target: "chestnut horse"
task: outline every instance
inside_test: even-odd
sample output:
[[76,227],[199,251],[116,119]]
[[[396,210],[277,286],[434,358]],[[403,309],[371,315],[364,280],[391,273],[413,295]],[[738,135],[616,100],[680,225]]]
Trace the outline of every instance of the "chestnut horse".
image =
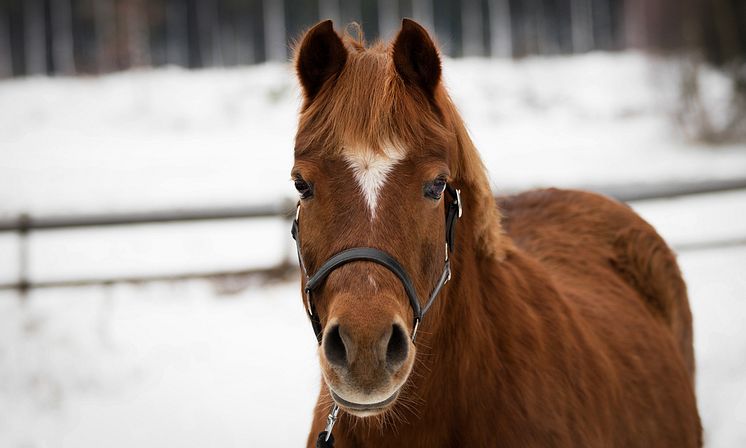
[[[592,193],[550,189],[500,199],[496,205],[481,158],[442,82],[439,52],[425,29],[407,18],[392,43],[368,46],[362,39],[336,33],[328,20],[307,31],[296,49],[295,64],[303,95],[292,176],[301,197],[294,231],[304,272],[304,300],[319,340],[319,359],[323,380],[307,446],[314,446],[334,404],[342,408],[333,431],[336,447],[490,447],[494,446],[629,447],[700,447],[702,434],[695,398],[691,315],[686,290],[673,253],[653,228],[623,204]],[[453,214],[462,206],[462,218]]]

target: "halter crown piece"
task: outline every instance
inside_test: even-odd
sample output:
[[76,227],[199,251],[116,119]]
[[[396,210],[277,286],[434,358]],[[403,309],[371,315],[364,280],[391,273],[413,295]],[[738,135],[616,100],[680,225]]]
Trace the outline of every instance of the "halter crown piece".
[[[376,263],[385,267],[395,274],[402,284],[407,295],[413,312],[413,327],[410,339],[415,342],[418,329],[421,321],[432,305],[442,288],[451,278],[450,260],[449,256],[453,249],[455,224],[462,215],[462,206],[460,191],[447,184],[446,190],[452,199],[448,204],[445,222],[445,259],[443,272],[425,304],[421,306],[416,290],[407,272],[393,256],[381,250],[369,247],[357,247],[344,250],[334,255],[325,262],[313,275],[309,275],[302,256],[299,233],[300,202],[297,207],[295,218],[292,223],[291,234],[296,243],[297,254],[301,268],[306,278],[306,282],[304,290],[306,311],[319,345],[322,343],[323,329],[312,300],[312,292],[317,289],[334,270],[348,263],[358,261],[367,261]],[[339,406],[335,403],[327,419],[327,424],[324,431],[319,434],[316,445],[317,448],[333,448],[334,439],[332,435],[332,429],[336,421],[339,411]]]

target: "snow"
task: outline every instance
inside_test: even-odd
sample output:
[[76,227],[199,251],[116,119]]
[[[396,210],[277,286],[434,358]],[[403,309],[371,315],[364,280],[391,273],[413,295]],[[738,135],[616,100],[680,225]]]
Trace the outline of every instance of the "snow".
[[[316,357],[316,342],[303,311],[297,283],[253,287],[235,296],[218,296],[207,282],[177,282],[145,285],[34,291],[24,304],[11,292],[0,293],[0,367],[0,445],[10,447],[109,447],[298,446],[305,442],[320,379]],[[689,289],[695,325],[695,347],[698,362],[697,383],[699,405],[706,432],[707,447],[738,447],[746,444],[746,344],[743,329],[746,322],[745,281],[746,247],[723,250],[685,253],[679,258]]]
[[742,247],[723,250],[699,252],[681,256],[680,261],[688,287],[694,320],[695,354],[697,361],[697,398],[705,434],[706,447],[733,447],[746,446],[746,338],[744,332],[746,325],[746,302],[744,294],[746,290],[746,278],[743,273],[746,262],[746,248]]
[[[153,71],[127,72],[104,77],[63,79],[33,78],[0,82],[0,215],[55,213],[122,211],[265,202],[293,195],[289,178],[299,95],[290,65],[268,64],[254,67],[190,72],[175,68]],[[517,62],[473,59],[445,61],[444,80],[463,114],[490,171],[496,189],[550,185],[569,186],[742,176],[746,171],[746,151],[737,145],[705,150],[699,145],[687,142],[673,129],[667,112],[671,95],[669,64],[634,53],[613,54],[595,53],[577,57],[530,58]],[[706,79],[716,94],[727,81],[711,75]]]
[[716,242],[746,238],[746,191],[740,190],[713,194],[705,194],[671,199],[651,200],[634,203],[635,210],[656,228],[674,248],[678,246],[685,247],[690,244],[704,242]]
[[[298,446],[304,443],[320,382],[315,341],[303,310],[297,283],[255,284],[227,296],[223,285],[202,280],[99,287],[33,290],[24,301],[11,291],[0,291],[0,447]],[[293,196],[289,175],[299,94],[288,65],[270,64],[246,68],[189,72],[174,68],[74,79],[33,78],[0,82],[0,216],[117,212],[265,203]],[[670,120],[670,66],[637,53],[610,54],[594,53],[582,56],[526,59],[519,62],[473,59],[445,61],[445,81],[480,148],[497,192],[547,185],[570,187],[738,177],[746,174],[746,147],[735,145],[713,148],[686,141]],[[266,219],[33,232],[29,238],[31,279],[43,281],[268,267],[294,256],[286,221]],[[682,251],[679,258],[690,292],[698,364],[697,391],[708,447],[746,446],[746,245],[709,250]],[[674,247],[746,237],[746,191],[633,203]],[[16,281],[18,236],[0,232],[0,283]],[[716,106],[725,80],[710,72],[704,79]]]
[[4,324],[0,328],[0,447],[149,447],[196,447],[297,446],[305,436],[321,378],[315,363],[316,343],[293,284],[250,289],[235,297],[216,297],[210,285],[199,281],[170,284],[34,291],[26,304],[7,294],[0,293],[0,311]]

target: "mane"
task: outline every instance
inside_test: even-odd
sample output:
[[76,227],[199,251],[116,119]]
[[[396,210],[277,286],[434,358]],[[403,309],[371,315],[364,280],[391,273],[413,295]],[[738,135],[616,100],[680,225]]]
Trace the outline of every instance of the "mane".
[[436,98],[450,128],[455,136],[458,150],[453,166],[455,170],[452,175],[457,185],[464,189],[464,196],[470,196],[474,199],[468,204],[475,209],[465,211],[465,213],[472,213],[478,218],[474,220],[474,229],[477,240],[477,251],[479,255],[492,258],[501,261],[512,247],[511,240],[505,236],[501,223],[502,216],[497,206],[490,185],[488,174],[477,149],[469,134],[468,130],[455,105],[446,91],[445,87],[441,84]]
[[[377,41],[370,45],[366,44],[360,26],[354,25],[347,28],[341,37],[348,52],[347,62],[335,82],[327,82],[313,101],[304,103],[301,110],[295,151],[299,156],[314,148],[321,148],[328,155],[338,155],[345,151],[354,151],[364,148],[388,156],[391,152],[418,151],[450,151],[452,181],[462,192],[468,208],[465,212],[474,217],[477,255],[502,259],[510,243],[502,234],[501,217],[491,190],[485,167],[462,119],[441,81],[435,90],[434,102],[423,94],[408,88],[396,72],[392,56],[392,45],[387,42]],[[356,37],[349,33],[351,27],[357,33]]]

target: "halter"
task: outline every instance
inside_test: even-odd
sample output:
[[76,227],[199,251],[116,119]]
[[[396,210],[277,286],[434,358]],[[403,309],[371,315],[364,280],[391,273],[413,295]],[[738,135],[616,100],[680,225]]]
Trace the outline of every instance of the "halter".
[[[334,255],[325,262],[314,274],[309,276],[306,266],[303,260],[299,236],[299,224],[300,202],[297,207],[295,218],[292,223],[291,234],[295,241],[299,263],[306,278],[306,284],[304,289],[306,310],[319,346],[322,341],[323,329],[312,299],[312,292],[317,289],[334,270],[348,263],[358,261],[367,261],[376,263],[387,268],[400,280],[408,297],[413,314],[413,324],[411,339],[414,344],[420,323],[443,287],[451,279],[450,256],[453,249],[455,224],[458,218],[462,217],[462,207],[460,191],[446,184],[446,190],[453,200],[448,204],[445,222],[445,259],[443,271],[438,282],[432,291],[425,305],[421,306],[416,290],[407,272],[393,256],[381,250],[369,247],[357,247],[344,250]],[[339,410],[339,406],[335,403],[328,417],[325,430],[320,433],[317,442],[317,447],[333,447],[332,429],[336,421]]]

